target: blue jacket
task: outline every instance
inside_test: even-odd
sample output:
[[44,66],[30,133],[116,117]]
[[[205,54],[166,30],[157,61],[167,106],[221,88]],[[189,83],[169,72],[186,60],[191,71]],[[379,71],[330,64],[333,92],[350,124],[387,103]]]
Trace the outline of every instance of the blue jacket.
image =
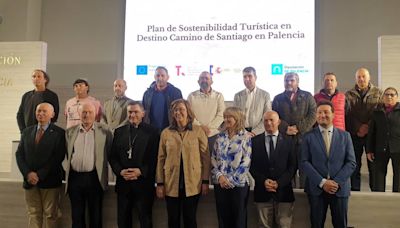
[[[152,124],[150,122],[150,115],[152,100],[153,95],[155,91],[155,89],[156,85],[155,80],[150,86],[144,93],[142,101],[145,112],[144,122],[148,124]],[[170,106],[173,101],[177,99],[181,99],[182,98],[182,94],[180,90],[169,83],[167,83],[166,92],[167,107],[170,109]],[[168,114],[168,118],[170,123],[171,123],[171,113],[169,110]]]
[[356,163],[352,141],[349,133],[341,130],[337,128],[333,128],[333,133],[330,148],[330,152],[328,157],[322,135],[318,127],[317,127],[304,135],[301,147],[301,166],[307,178],[306,183],[305,190],[308,194],[316,196],[320,195],[324,191],[319,186],[323,178],[327,178],[329,172],[330,178],[339,184],[339,189],[336,193],[336,197],[349,197],[351,187],[350,178],[356,167]]

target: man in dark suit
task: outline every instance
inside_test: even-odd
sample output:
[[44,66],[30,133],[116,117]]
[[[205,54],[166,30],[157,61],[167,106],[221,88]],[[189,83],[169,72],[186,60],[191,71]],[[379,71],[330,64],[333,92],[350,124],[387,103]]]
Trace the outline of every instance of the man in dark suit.
[[51,119],[55,114],[53,106],[49,103],[40,103],[36,109],[36,119],[38,124],[25,128],[22,132],[21,139],[16,154],[16,161],[24,179],[23,186],[25,190],[25,197],[27,206],[29,221],[29,227],[42,227],[57,228],[57,221],[60,216],[59,205],[60,189],[62,182],[62,162],[66,154],[65,133],[63,129],[51,123]]
[[143,122],[144,114],[143,106],[140,102],[132,101],[128,103],[127,112],[129,122],[115,130],[110,159],[110,164],[117,178],[115,189],[117,193],[117,200],[118,228],[128,228],[132,227],[132,208],[135,207],[138,212],[140,224],[141,228],[152,227],[152,211],[155,189],[155,169],[156,169],[159,140],[158,130],[150,125]]
[[286,227],[290,228],[292,220],[294,196],[291,181],[297,169],[297,160],[295,150],[295,143],[293,139],[279,132],[278,129],[280,122],[279,115],[274,111],[267,111],[263,116],[265,132],[252,138],[252,159],[250,169],[251,174],[255,180],[254,196],[254,200],[257,206],[259,218],[259,227]]
[[66,133],[67,149],[68,154],[66,172],[66,187],[65,189],[69,196],[71,203],[72,227],[78,228],[86,227],[85,217],[86,203],[89,214],[89,227],[94,228],[102,228],[102,208],[103,192],[108,184],[108,156],[110,152],[112,143],[112,132],[106,125],[95,122],[96,114],[96,108],[94,104],[90,102],[82,104],[79,108],[79,115],[82,123],[67,129]]
[[328,101],[323,101],[318,103],[317,108],[317,120],[318,126],[304,136],[304,138],[301,149],[301,156],[302,167],[306,176],[306,183],[305,190],[309,198],[311,223],[313,228],[323,228],[324,226],[328,204],[330,206],[332,219],[332,223],[335,228],[343,228],[347,227],[347,221],[348,199],[350,195],[350,178],[356,167],[356,161],[352,142],[350,134],[337,128],[333,127],[332,121],[334,114],[334,109],[332,103]]

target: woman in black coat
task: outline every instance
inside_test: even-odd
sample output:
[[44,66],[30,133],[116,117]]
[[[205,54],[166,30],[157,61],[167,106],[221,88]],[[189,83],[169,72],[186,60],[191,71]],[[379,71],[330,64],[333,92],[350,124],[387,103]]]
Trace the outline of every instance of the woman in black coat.
[[367,144],[367,159],[374,162],[373,177],[372,191],[378,191],[383,192],[385,191],[386,181],[387,167],[389,159],[391,159],[393,168],[393,192],[399,192],[400,174],[400,104],[398,101],[398,93],[396,89],[392,87],[388,87],[384,92],[383,97],[383,104],[379,105],[377,109],[373,113],[373,115],[369,125],[369,130]]

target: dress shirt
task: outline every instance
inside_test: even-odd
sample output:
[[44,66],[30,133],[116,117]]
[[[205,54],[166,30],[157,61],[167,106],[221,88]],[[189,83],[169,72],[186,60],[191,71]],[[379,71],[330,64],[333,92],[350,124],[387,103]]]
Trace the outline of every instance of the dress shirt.
[[[321,133],[322,139],[323,137],[323,133],[324,135],[323,131],[328,131],[328,138],[331,143],[332,141],[333,129],[333,125],[329,126],[331,127],[325,128],[321,126],[319,124],[318,126]],[[326,178],[323,178],[320,183],[319,186],[321,189],[323,186],[327,180]],[[328,175],[328,180],[329,178],[329,173]]]
[[277,131],[272,134],[268,134],[270,133],[265,132],[265,146],[269,159],[270,157],[270,145],[269,147],[270,140],[269,136],[273,136],[272,137],[274,148],[276,148],[277,138],[278,134],[279,136],[279,131]]
[[252,104],[254,100],[255,95],[257,88],[256,86],[252,91],[246,88],[246,92],[248,96],[247,97],[245,109],[246,120],[245,121],[245,126],[246,128],[250,127],[254,127],[255,126],[250,126],[249,119],[250,113],[250,109]]
[[41,127],[45,133],[45,131],[46,131],[49,126],[50,123],[44,124],[46,125],[40,125],[38,122],[37,128],[37,132]]
[[89,172],[93,170],[95,166],[95,134],[93,126],[87,131],[81,126],[80,126],[78,134],[76,139],[74,143],[74,148],[71,160],[71,165],[73,169],[78,172]]

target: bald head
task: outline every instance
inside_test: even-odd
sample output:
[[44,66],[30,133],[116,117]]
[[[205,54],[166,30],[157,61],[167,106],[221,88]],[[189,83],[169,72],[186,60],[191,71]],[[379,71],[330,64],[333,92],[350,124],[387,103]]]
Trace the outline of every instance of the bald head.
[[119,79],[115,80],[113,84],[114,94],[117,97],[121,97],[125,95],[125,90],[126,92],[127,86],[126,81],[122,79]]
[[42,103],[38,105],[37,105],[35,113],[36,114],[36,118],[37,120],[40,125],[45,125],[49,123],[54,116],[55,115],[54,111],[54,107],[49,103]]
[[278,131],[278,128],[281,121],[280,121],[278,113],[274,111],[269,111],[265,112],[263,117],[264,121],[264,127],[266,132],[270,134],[272,134]]
[[355,78],[357,86],[361,89],[366,89],[368,87],[370,80],[370,75],[369,71],[365,68],[360,68],[356,71]]

